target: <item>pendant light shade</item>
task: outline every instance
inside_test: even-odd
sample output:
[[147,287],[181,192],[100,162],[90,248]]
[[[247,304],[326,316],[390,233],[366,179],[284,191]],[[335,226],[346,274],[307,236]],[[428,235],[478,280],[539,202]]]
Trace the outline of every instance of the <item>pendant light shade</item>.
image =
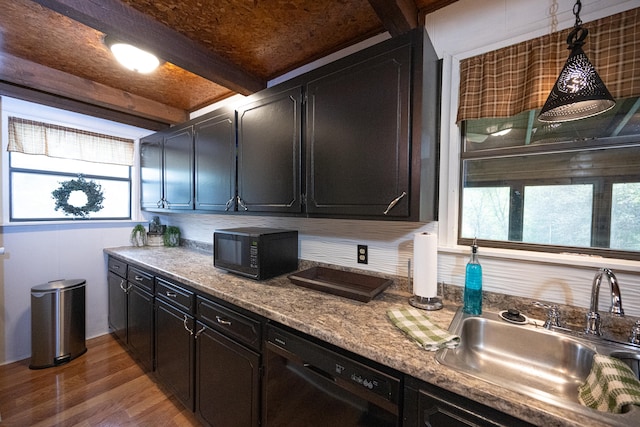
[[573,10],[576,17],[576,26],[568,36],[567,41],[571,52],[551,92],[538,117],[541,122],[562,122],[576,120],[597,115],[610,110],[615,105],[615,101],[581,47],[588,33],[587,29],[581,27],[581,22],[579,16],[581,5],[579,0]]

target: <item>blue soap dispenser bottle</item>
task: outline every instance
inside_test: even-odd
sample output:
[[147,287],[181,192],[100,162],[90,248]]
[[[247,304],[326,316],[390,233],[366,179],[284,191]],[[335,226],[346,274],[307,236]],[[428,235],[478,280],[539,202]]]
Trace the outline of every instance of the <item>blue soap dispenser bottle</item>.
[[478,260],[478,248],[476,239],[474,239],[471,249],[471,254],[470,259],[466,266],[463,311],[468,314],[474,315],[478,315],[482,314],[482,268]]

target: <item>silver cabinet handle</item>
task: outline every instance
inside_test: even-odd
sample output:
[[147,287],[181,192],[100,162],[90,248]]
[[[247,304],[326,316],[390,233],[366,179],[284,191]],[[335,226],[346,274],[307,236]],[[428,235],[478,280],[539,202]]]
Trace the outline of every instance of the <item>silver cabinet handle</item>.
[[193,330],[191,330],[188,326],[187,321],[188,323],[188,319],[187,315],[184,315],[183,323],[184,327],[184,329],[190,333],[190,335],[193,335]]
[[234,199],[234,197],[233,197],[227,201],[225,207],[225,211],[229,211],[233,205]]
[[167,297],[174,298],[178,297],[177,296],[176,292],[170,291],[166,291],[165,293]]
[[232,324],[232,322],[223,318],[219,316],[216,316],[216,319],[217,323],[226,326],[231,326]]
[[203,327],[198,331],[194,333],[194,331],[187,326],[188,319],[187,315],[184,315],[183,322],[184,327],[186,331],[188,331],[190,335],[194,336],[195,339],[197,339],[199,335],[203,332],[205,328]]
[[198,338],[200,335],[205,329],[204,325],[202,328],[195,333],[194,338],[194,339],[198,339]]
[[130,284],[125,288],[123,285],[125,284],[125,280],[123,279],[121,279],[120,287],[123,292],[128,293],[131,288],[132,285]]
[[237,202],[240,207],[243,208],[244,211],[247,211],[248,209],[244,202],[243,201],[240,197],[241,196],[237,196]]
[[136,281],[142,282],[144,279],[144,277],[136,275],[135,278]]
[[401,199],[406,196],[406,192],[403,191],[398,197],[391,201],[387,208],[386,209],[383,213],[385,215],[387,215],[390,211],[390,210],[394,208]]

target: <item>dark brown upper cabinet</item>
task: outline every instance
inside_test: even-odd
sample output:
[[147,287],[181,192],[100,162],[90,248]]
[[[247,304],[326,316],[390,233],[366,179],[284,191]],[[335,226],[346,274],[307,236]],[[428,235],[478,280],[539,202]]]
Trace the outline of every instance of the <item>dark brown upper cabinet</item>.
[[302,88],[298,86],[284,90],[280,87],[263,91],[250,100],[248,104],[238,109],[237,200],[237,211],[242,212],[261,212],[300,213],[302,208],[301,197],[301,164]]
[[233,109],[216,111],[194,125],[195,182],[195,209],[214,211],[225,211],[234,210],[236,190],[236,114]]
[[189,124],[173,128],[169,131],[157,133],[141,139],[140,148],[141,208],[153,210],[188,210],[193,209],[193,152],[193,127]]
[[306,211],[311,216],[417,220],[434,220],[436,215],[437,173],[436,153],[438,93],[437,89],[438,67],[437,58],[423,29],[382,43],[309,73],[306,85]]
[[297,215],[318,217],[386,220],[431,221],[437,219],[438,185],[439,61],[424,29],[420,28],[388,40],[253,95],[236,111],[218,110],[169,131],[148,136],[141,141],[141,197],[143,209],[195,209],[205,211],[232,211],[242,213]]

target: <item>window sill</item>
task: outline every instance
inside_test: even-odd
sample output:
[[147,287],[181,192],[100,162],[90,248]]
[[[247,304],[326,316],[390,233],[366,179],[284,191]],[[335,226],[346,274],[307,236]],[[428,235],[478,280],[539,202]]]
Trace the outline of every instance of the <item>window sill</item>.
[[94,225],[98,226],[107,225],[119,225],[136,224],[147,221],[143,219],[141,220],[126,219],[128,220],[76,220],[54,221],[31,221],[11,222],[7,222],[0,224],[0,227],[6,228],[9,227],[41,226],[64,225]]
[[[560,254],[518,250],[480,247],[480,254],[483,258],[499,260],[521,261],[543,265],[550,265],[566,267],[574,267],[595,268],[608,267],[616,270],[634,273],[640,273],[640,262],[638,261],[602,257],[602,256],[565,253]],[[459,256],[469,256],[469,248],[465,246],[455,246],[453,247],[438,247],[438,253],[443,254]]]

